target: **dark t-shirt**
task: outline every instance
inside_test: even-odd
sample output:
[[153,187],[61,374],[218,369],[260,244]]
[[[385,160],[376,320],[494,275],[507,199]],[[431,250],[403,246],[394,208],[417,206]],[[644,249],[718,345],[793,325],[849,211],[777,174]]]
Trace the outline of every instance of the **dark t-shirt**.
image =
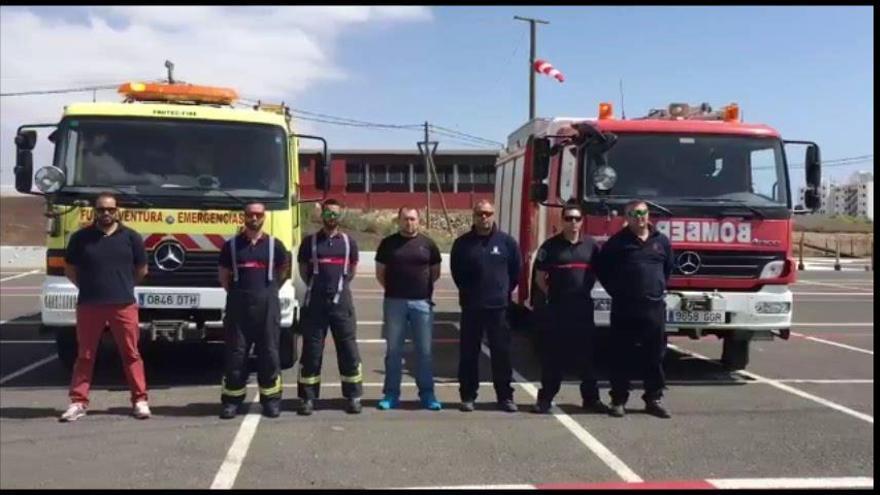
[[[253,246],[245,234],[239,234],[232,239],[236,248],[236,263],[238,267],[239,277],[238,284],[233,281],[232,288],[247,290],[255,290],[264,289],[270,286],[268,279],[269,247],[268,236],[264,233]],[[273,284],[279,285],[276,276],[277,271],[284,267],[290,258],[283,243],[278,238],[273,238],[275,244],[273,262],[276,273],[273,273]],[[230,242],[226,242],[222,247],[219,260],[219,265],[230,270],[233,270],[231,255]]]
[[134,304],[136,301],[134,293],[134,268],[146,265],[147,261],[145,247],[141,236],[135,231],[119,223],[115,232],[108,236],[94,225],[83,228],[72,234],[67,247],[65,258],[65,262],[76,267],[79,288],[78,305],[93,304]]
[[548,284],[550,291],[549,298],[551,302],[559,302],[583,298],[590,299],[590,293],[595,283],[596,278],[593,266],[594,258],[599,254],[599,249],[592,237],[581,235],[576,243],[571,243],[561,233],[546,240],[541,246],[537,254],[536,268],[549,274]]
[[300,273],[304,281],[308,284],[312,276],[313,269],[311,257],[312,252],[311,247],[313,236],[317,236],[316,242],[317,248],[318,274],[314,281],[312,288],[312,294],[332,295],[336,293],[339,281],[343,274],[345,263],[349,263],[349,273],[343,283],[343,290],[347,289],[352,276],[351,268],[358,264],[359,253],[356,241],[348,235],[349,249],[349,256],[347,261],[345,257],[345,246],[343,235],[340,231],[330,239],[322,228],[316,233],[304,238],[299,248],[297,259],[299,263],[309,264],[305,271]]
[[433,282],[430,271],[430,267],[441,263],[441,256],[439,250],[433,240],[422,234],[418,234],[412,239],[397,233],[383,239],[378,247],[375,258],[376,262],[385,264],[385,297],[414,300],[422,300],[431,299],[433,288]]

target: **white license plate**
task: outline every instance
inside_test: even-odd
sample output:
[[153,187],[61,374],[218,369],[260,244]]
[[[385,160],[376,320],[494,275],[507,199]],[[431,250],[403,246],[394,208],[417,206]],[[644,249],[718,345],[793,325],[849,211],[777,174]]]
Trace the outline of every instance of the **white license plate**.
[[672,310],[667,312],[667,323],[725,323],[725,313],[722,311],[692,311]]
[[178,293],[139,293],[138,298],[139,306],[147,308],[191,308],[198,307],[200,302],[200,294]]

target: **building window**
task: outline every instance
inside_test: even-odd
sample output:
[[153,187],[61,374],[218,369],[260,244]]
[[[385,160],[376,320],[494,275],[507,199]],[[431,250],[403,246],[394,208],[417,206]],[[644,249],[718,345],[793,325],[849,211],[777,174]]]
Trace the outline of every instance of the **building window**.
[[351,192],[356,193],[365,192],[365,167],[363,163],[346,163],[346,192]]
[[371,192],[409,192],[409,169],[408,165],[396,165],[370,164],[370,174],[371,178],[370,187]]

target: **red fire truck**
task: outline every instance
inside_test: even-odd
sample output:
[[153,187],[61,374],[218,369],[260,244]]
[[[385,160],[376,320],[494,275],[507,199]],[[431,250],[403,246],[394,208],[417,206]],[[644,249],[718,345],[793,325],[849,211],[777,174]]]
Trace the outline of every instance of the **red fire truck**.
[[[792,294],[788,287],[795,281],[797,269],[792,250],[792,215],[818,209],[821,172],[819,145],[806,141],[783,141],[777,131],[765,125],[740,122],[738,105],[731,104],[716,112],[708,105],[673,104],[636,119],[615,119],[611,104],[601,103],[598,118],[535,118],[512,133],[496,164],[495,197],[498,227],[518,239],[524,262],[519,288],[511,294],[516,320],[543,306],[546,298],[533,281],[535,253],[544,240],[562,230],[559,209],[565,201],[577,200],[585,207],[584,231],[601,243],[623,226],[623,205],[635,198],[648,202],[654,227],[671,238],[676,264],[667,293],[667,333],[698,339],[711,334],[723,340],[722,363],[729,369],[744,369],[748,362],[750,340],[788,339],[792,318]],[[807,186],[802,205],[793,206],[786,149],[790,145],[801,145]],[[610,317],[610,298],[598,283],[592,294],[597,326],[608,327]]]

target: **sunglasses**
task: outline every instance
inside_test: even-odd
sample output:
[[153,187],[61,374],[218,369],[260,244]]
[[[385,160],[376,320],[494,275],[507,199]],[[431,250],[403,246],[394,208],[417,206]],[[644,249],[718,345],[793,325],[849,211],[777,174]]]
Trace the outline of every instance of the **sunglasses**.
[[265,216],[265,212],[247,212],[246,211],[245,216],[249,218],[253,217],[256,218],[262,218]]
[[483,218],[487,218],[493,216],[494,214],[494,212],[480,211],[482,212],[476,212],[475,211],[474,216],[478,216]]
[[644,217],[648,216],[649,210],[645,209],[634,209],[629,212],[628,215],[629,216],[633,218],[637,218]]
[[95,210],[98,214],[108,213],[112,214],[117,212],[118,208],[116,207],[96,207]]
[[324,218],[329,218],[327,219],[333,218],[337,218],[341,216],[341,213],[336,212],[331,210],[324,210],[326,211],[322,211],[321,216]]
[[582,218],[581,216],[565,216],[564,215],[563,220],[567,222],[579,222],[583,219]]

